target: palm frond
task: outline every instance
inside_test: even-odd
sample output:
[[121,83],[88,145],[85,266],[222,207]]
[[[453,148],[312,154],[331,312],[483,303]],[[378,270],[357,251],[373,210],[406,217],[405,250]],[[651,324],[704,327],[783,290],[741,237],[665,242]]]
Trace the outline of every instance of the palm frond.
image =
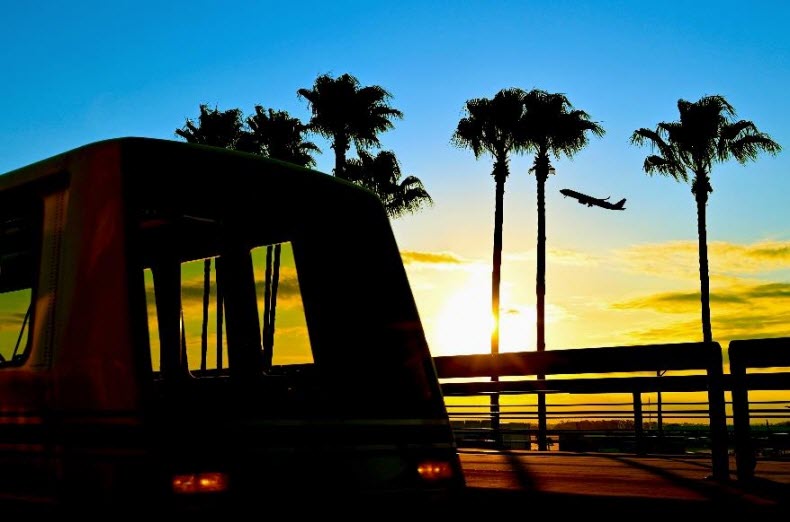
[[760,152],[766,152],[772,155],[778,154],[781,150],[781,146],[764,133],[756,133],[743,136],[731,142],[729,146],[729,152],[739,163],[744,164],[749,160],[755,160]]
[[651,155],[645,158],[643,166],[644,171],[649,174],[655,173],[673,178],[678,181],[687,181],[688,175],[685,168],[673,161],[661,156],[655,155]]
[[538,89],[533,89],[524,95],[524,111],[521,121],[519,137],[521,144],[521,150],[531,150],[542,156],[551,154],[558,158],[563,155],[570,158],[585,147],[589,141],[589,135],[602,136],[606,133],[599,123],[590,120],[589,114],[583,110],[575,109],[564,93],[551,93]]
[[358,158],[349,159],[345,173],[348,180],[366,188],[376,194],[382,202],[387,213],[391,217],[395,218],[418,210],[424,206],[432,204],[432,200],[421,181],[416,176],[408,176],[401,181],[402,172],[400,165],[393,151],[381,151],[374,156],[362,149],[358,154]]

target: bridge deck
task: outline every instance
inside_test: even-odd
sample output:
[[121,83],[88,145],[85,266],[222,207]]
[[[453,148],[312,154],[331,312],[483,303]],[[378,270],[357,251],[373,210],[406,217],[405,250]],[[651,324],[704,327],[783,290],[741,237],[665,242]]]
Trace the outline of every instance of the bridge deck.
[[[750,511],[784,511],[790,508],[790,460],[762,460],[758,462],[755,479],[747,485],[734,480],[721,483],[708,478],[711,472],[711,460],[709,456],[680,455],[676,456],[639,456],[624,454],[583,454],[562,452],[508,451],[461,449],[460,453],[467,484],[477,494],[514,498],[520,495],[551,507],[562,508],[572,504],[611,508],[663,509],[667,508],[707,512],[721,508],[725,510],[744,508]],[[734,458],[729,467],[734,470]]]

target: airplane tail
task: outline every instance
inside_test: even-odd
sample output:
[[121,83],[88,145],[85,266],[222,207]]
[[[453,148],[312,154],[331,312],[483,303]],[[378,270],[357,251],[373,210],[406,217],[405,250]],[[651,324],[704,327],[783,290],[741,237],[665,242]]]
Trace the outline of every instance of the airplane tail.
[[625,197],[613,205],[615,206],[614,207],[619,210],[620,210],[624,209],[624,205],[626,201]]

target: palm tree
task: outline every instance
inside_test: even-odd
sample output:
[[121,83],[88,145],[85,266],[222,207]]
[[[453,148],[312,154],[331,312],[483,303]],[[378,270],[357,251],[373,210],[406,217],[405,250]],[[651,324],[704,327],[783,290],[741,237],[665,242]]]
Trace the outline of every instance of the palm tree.
[[206,104],[201,104],[197,124],[187,117],[184,127],[175,130],[175,134],[188,141],[186,142],[230,149],[235,149],[238,141],[244,134],[244,124],[241,110],[236,108],[220,112],[216,107],[210,110]]
[[291,163],[304,167],[310,167],[315,166],[315,160],[312,153],[321,152],[317,145],[304,139],[304,135],[308,132],[309,127],[305,125],[297,118],[290,116],[288,112],[264,108],[260,105],[255,105],[255,114],[245,119],[250,131],[246,139],[244,147],[247,151],[265,155],[272,158]]
[[[298,118],[291,117],[287,111],[268,109],[256,104],[254,115],[247,118],[246,122],[250,130],[244,140],[244,147],[247,152],[252,152],[305,167],[315,166],[315,161],[311,153],[321,151],[315,144],[303,138],[308,129]],[[281,244],[267,246],[266,257],[264,291],[264,305],[262,325],[263,365],[265,369],[271,368],[273,356],[276,308],[281,252]]]
[[[570,158],[587,145],[589,132],[600,137],[606,132],[600,125],[589,120],[589,116],[586,112],[575,109],[564,94],[552,93],[537,89],[533,89],[524,95],[524,113],[519,131],[520,138],[524,147],[535,152],[533,166],[529,171],[534,173],[537,181],[537,204],[538,216],[536,290],[537,352],[545,351],[545,250],[546,246],[545,205],[545,185],[549,175],[553,170],[550,159],[551,154],[558,159],[562,154]],[[546,417],[545,394],[538,394],[538,408],[539,428],[538,445],[540,450],[546,450]]]
[[362,149],[358,159],[353,158],[347,161],[346,168],[346,175],[347,179],[370,190],[376,194],[382,202],[388,215],[392,218],[396,218],[408,213],[416,212],[424,205],[432,205],[432,200],[420,179],[414,176],[407,176],[403,179],[400,165],[393,151],[381,151],[375,157]]
[[334,79],[326,73],[317,77],[311,89],[302,88],[297,91],[299,97],[307,100],[312,114],[309,125],[312,130],[329,139],[335,152],[335,162],[334,175],[345,180],[346,155],[353,141],[358,151],[379,146],[378,133],[391,129],[393,125],[392,120],[402,118],[402,113],[389,105],[390,93],[380,86],[371,86],[361,87],[358,79],[346,73]]
[[775,156],[782,148],[766,134],[759,132],[754,123],[746,120],[733,120],[737,113],[722,95],[710,95],[693,102],[680,99],[677,103],[680,120],[673,122],[659,122],[655,130],[644,128],[637,129],[631,137],[631,143],[637,145],[649,144],[656,153],[648,156],[644,162],[643,167],[646,173],[668,176],[678,181],[688,182],[691,174],[691,191],[696,199],[702,331],[704,343],[713,341],[710,313],[710,297],[706,221],[706,209],[708,194],[712,192],[710,174],[714,163],[727,161],[733,158],[742,164],[755,159],[761,150]]
[[[456,146],[471,149],[477,159],[485,153],[492,155],[494,161],[492,173],[495,183],[495,206],[492,275],[492,314],[494,323],[491,335],[491,355],[499,354],[500,294],[504,187],[509,173],[509,154],[523,149],[519,134],[524,109],[523,100],[526,92],[516,88],[502,89],[492,98],[477,98],[468,100],[464,107],[465,116],[460,120],[451,140]],[[492,427],[499,442],[499,394],[491,394]],[[491,377],[495,382],[498,377]]]

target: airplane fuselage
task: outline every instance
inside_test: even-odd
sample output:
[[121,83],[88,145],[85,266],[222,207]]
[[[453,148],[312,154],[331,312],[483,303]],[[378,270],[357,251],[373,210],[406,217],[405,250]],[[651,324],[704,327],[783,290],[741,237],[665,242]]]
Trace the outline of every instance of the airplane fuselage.
[[561,189],[560,193],[567,197],[572,197],[578,200],[579,204],[585,204],[591,207],[593,205],[612,210],[625,210],[624,205],[627,199],[623,199],[614,204],[607,201],[610,197],[602,198],[597,198],[569,189]]

